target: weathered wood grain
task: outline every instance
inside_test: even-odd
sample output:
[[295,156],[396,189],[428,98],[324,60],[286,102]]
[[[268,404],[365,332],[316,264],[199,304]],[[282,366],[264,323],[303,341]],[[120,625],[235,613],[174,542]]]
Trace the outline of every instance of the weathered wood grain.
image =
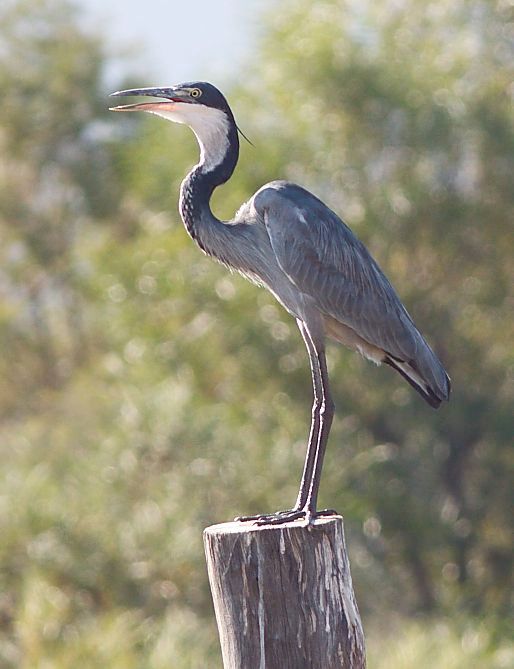
[[276,526],[257,526],[250,523],[233,522],[210,526],[204,532],[204,542],[209,576],[225,669],[365,669],[364,637],[353,590],[344,536],[343,519],[339,516],[318,519],[310,526],[297,522]]

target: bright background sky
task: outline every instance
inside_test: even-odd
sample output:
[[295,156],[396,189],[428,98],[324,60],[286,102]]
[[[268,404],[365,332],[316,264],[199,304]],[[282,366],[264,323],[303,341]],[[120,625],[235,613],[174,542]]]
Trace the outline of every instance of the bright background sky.
[[259,18],[267,4],[268,0],[170,0],[108,0],[78,0],[88,24],[105,36],[112,47],[121,49],[128,54],[121,61],[120,69],[135,76],[149,74],[155,76],[155,80],[142,82],[141,85],[153,85],[179,83],[184,81],[209,79],[222,84],[238,77],[257,39]]

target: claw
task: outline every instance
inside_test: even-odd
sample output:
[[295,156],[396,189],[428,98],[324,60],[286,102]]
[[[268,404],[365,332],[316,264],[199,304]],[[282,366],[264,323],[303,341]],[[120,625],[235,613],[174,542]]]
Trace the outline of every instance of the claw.
[[332,509],[322,509],[324,510],[317,511],[315,515],[317,516],[321,516],[325,517],[330,516],[338,516],[340,515],[336,510]]
[[293,509],[289,510],[285,510],[276,512],[272,514],[260,514],[248,516],[235,517],[235,521],[244,522],[253,522],[259,525],[274,524],[281,524],[292,521],[305,515],[306,511],[297,509]]
[[288,510],[283,510],[275,512],[271,514],[260,514],[244,516],[239,516],[234,518],[234,522],[250,522],[265,519],[271,519],[284,514],[288,514],[292,512],[297,511],[297,509]]
[[313,511],[307,508],[295,509],[281,511],[271,514],[262,514],[247,516],[240,516],[235,518],[235,522],[252,522],[259,526],[270,525],[278,525],[287,523],[304,517],[308,525],[312,524],[315,519],[320,516],[329,516],[340,515],[334,510],[330,509],[326,509],[319,511]]
[[255,521],[254,522],[258,525],[278,525],[288,523],[303,517],[307,517],[307,512],[304,510],[291,510],[289,511],[285,511],[270,515],[265,515]]

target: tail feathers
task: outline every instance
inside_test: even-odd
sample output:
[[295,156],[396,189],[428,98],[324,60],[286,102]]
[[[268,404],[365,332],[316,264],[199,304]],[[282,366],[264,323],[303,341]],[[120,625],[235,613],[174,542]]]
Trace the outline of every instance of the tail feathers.
[[405,379],[423,398],[428,404],[434,408],[438,408],[443,400],[448,400],[451,388],[449,376],[445,372],[445,389],[433,388],[422,377],[414,361],[405,362],[387,354],[383,361],[388,364],[401,374]]

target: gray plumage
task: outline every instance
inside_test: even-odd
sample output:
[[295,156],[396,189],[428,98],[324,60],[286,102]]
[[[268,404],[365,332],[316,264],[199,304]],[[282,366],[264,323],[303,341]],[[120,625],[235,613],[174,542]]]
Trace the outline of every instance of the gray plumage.
[[392,286],[366,248],[338,216],[316,197],[298,185],[284,181],[275,181],[264,186],[244,205],[222,232],[208,226],[204,240],[210,255],[270,290],[289,312],[297,318],[306,320],[305,308],[306,302],[319,312],[324,321],[327,317],[348,328],[363,341],[358,345],[370,344],[383,353],[379,358],[373,348],[363,348],[362,353],[377,363],[384,362],[397,367],[406,374],[425,399],[434,406],[448,398],[449,382],[444,368],[416,327]]
[[325,355],[325,337],[329,336],[377,363],[385,362],[397,370],[431,406],[436,407],[449,398],[450,381],[442,365],[414,324],[390,283],[365,247],[337,215],[316,197],[298,185],[284,181],[274,181],[264,186],[240,208],[233,220],[225,222],[219,220],[212,214],[209,203],[214,187],[228,180],[237,164],[239,146],[236,126],[231,110],[222,94],[213,86],[204,82],[195,82],[176,87],[122,91],[113,95],[145,95],[162,97],[165,101],[115,107],[116,111],[144,110],[190,126],[197,136],[201,149],[200,161],[185,179],[181,187],[180,212],[187,230],[203,251],[253,281],[266,287],[296,319],[308,350],[313,380],[314,398],[313,417],[302,481],[296,505],[289,511],[269,515],[245,517],[261,523],[280,523],[300,517],[310,519],[324,512],[315,511],[324,452],[333,416],[333,405],[329,389]]

